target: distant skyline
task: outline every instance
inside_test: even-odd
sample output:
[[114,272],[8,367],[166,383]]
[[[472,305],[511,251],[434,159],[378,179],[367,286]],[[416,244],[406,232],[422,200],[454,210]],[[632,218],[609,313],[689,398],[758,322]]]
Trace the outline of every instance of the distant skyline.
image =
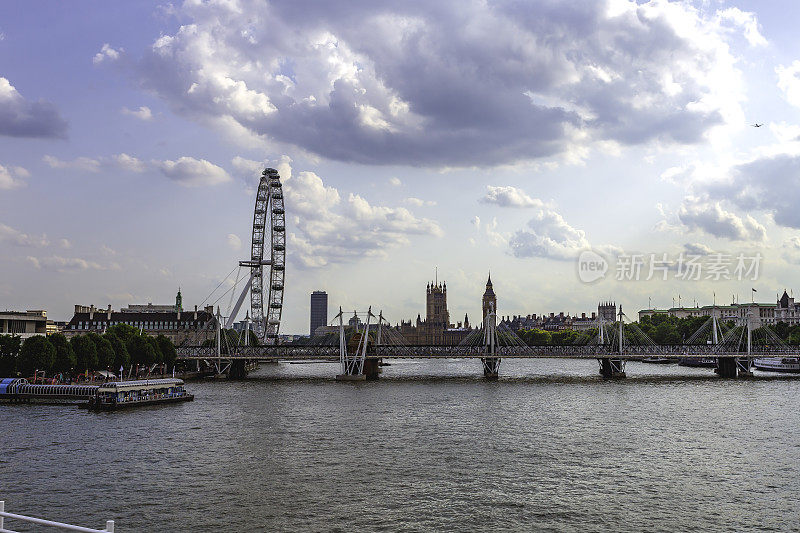
[[[435,278],[447,282],[451,317],[478,316],[487,273],[491,269],[499,315],[595,311],[598,301],[613,299],[633,318],[640,308],[672,306],[672,298],[700,303],[750,301],[752,287],[761,302],[800,285],[800,54],[795,43],[800,11],[789,1],[513,2],[509,1],[351,2],[341,5],[301,0],[281,2],[233,0],[166,2],[89,1],[70,4],[32,0],[0,3],[0,309],[47,309],[49,318],[69,320],[75,304],[121,307],[133,303],[172,303],[180,285],[186,309],[200,304],[248,252],[255,185],[264,165],[277,168],[285,182],[288,238],[284,333],[308,332],[310,292],[327,290],[330,310],[379,309],[393,323],[425,313],[425,284]],[[717,254],[762,258],[756,279],[678,279],[676,263],[649,280],[615,279],[618,256],[669,257],[695,253],[708,259]],[[587,284],[579,279],[577,259],[588,248],[610,261],[606,277]],[[217,301],[224,313],[230,297]]]

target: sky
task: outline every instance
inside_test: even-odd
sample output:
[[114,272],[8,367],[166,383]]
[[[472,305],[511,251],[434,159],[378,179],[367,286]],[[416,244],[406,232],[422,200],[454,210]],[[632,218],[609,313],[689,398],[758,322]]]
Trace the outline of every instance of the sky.
[[255,189],[263,167],[278,168],[284,185],[287,216],[287,268],[282,333],[302,333],[308,330],[310,292],[328,291],[331,320],[337,310],[380,310],[393,323],[425,313],[425,286],[436,277],[447,284],[451,320],[478,319],[486,277],[490,270],[500,315],[592,312],[601,300],[616,300],[631,318],[641,308],[773,300],[778,292],[800,290],[800,50],[795,42],[800,12],[790,1],[492,1],[482,0],[317,2],[225,0],[161,2],[8,0],[0,6],[0,309],[47,309],[49,318],[68,321],[76,304],[118,308],[133,303],[172,303],[180,286],[185,306],[214,304],[229,313],[239,259],[248,259]]

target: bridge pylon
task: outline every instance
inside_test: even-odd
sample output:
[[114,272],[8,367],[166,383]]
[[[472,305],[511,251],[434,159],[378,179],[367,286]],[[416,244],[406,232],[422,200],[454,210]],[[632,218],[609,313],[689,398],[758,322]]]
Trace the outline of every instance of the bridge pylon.
[[[363,332],[356,334],[352,341],[357,341],[356,346],[349,346],[345,334],[342,309],[340,308],[339,313],[335,318],[339,318],[339,338],[341,373],[336,376],[336,381],[361,381],[371,378],[377,377],[378,361],[372,359],[367,363],[366,355],[369,342],[371,319],[376,317],[372,314],[371,306],[367,313],[367,320]],[[365,374],[365,366],[367,371]]]
[[497,347],[496,314],[491,303],[484,320],[484,348],[486,356],[481,359],[483,366],[484,377],[488,379],[497,379],[499,375],[499,368],[501,360],[497,355]]
[[[626,377],[625,368],[625,360],[620,358],[608,357],[598,359],[599,367],[599,373],[605,378],[619,378]],[[602,313],[599,315],[599,343],[602,345],[612,345],[612,337],[605,329],[613,329],[613,325],[606,325]],[[623,352],[624,346],[624,329],[622,305],[620,305],[618,315],[618,342],[616,347],[620,356]]]

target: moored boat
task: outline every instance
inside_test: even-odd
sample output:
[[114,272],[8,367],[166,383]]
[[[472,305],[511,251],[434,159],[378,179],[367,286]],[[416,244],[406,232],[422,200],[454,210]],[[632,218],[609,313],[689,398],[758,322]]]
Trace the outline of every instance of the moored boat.
[[707,367],[711,368],[716,367],[717,363],[716,358],[712,357],[684,357],[679,360],[678,365],[682,366],[691,367]]
[[114,410],[122,408],[165,403],[170,403],[193,400],[194,396],[185,390],[183,379],[168,378],[159,379],[113,382],[105,383],[98,388],[96,394],[88,403],[88,408],[92,410]]
[[796,357],[788,357],[784,358],[774,357],[769,358],[755,358],[753,361],[753,367],[759,370],[766,371],[777,372],[800,373],[800,358]]

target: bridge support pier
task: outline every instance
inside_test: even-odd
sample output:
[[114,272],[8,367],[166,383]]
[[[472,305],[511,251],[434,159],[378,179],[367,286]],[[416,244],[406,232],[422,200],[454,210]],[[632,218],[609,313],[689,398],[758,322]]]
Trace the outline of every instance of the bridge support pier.
[[484,377],[491,380],[498,379],[499,375],[500,358],[482,358],[483,368]]
[[381,371],[380,365],[381,361],[380,359],[365,359],[363,371],[364,375],[367,380],[377,380]]
[[725,378],[748,377],[752,376],[752,359],[748,358],[737,358],[730,357],[726,358],[718,358],[715,371],[720,377]]
[[600,367],[599,373],[605,378],[622,378],[626,377],[625,368],[625,361],[621,359],[607,358],[603,358],[598,360]]
[[228,370],[228,378],[235,380],[245,379],[247,376],[247,366],[245,360],[233,360]]

